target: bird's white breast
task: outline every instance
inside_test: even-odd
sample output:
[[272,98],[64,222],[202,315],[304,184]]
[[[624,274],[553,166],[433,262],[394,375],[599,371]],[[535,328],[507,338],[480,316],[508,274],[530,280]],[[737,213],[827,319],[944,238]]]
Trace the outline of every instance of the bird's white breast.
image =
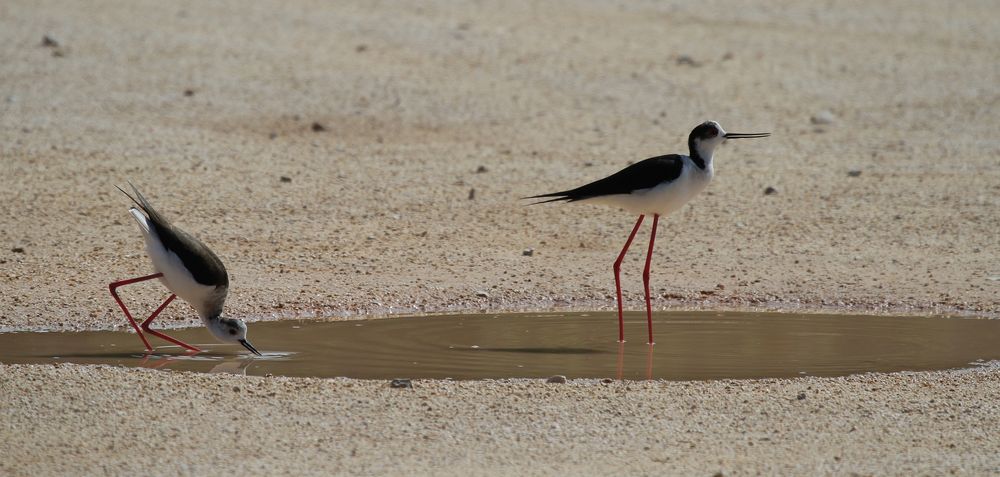
[[163,274],[161,282],[172,292],[195,308],[203,319],[217,312],[225,298],[227,290],[211,285],[205,285],[197,282],[191,273],[183,264],[179,256],[173,252],[166,249],[154,232],[146,234],[146,249],[156,271]]

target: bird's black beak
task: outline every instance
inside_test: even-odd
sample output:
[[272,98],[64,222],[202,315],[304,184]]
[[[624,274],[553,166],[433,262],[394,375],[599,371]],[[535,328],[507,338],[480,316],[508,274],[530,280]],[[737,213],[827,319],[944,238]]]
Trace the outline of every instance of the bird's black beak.
[[262,356],[262,354],[253,346],[245,339],[243,339],[238,342],[254,354],[258,356]]
[[760,138],[769,137],[771,133],[726,133],[725,136],[726,139],[754,138]]

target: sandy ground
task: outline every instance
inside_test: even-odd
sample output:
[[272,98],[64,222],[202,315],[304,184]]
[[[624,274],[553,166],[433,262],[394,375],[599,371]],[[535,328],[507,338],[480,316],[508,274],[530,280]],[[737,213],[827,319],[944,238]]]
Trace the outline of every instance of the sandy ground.
[[72,474],[109,475],[273,475],[278,474],[437,475],[822,475],[996,475],[1000,470],[995,431],[1000,423],[1000,387],[996,386],[999,368],[943,373],[912,373],[842,378],[689,383],[572,381],[563,385],[534,380],[462,382],[416,381],[412,389],[395,389],[376,381],[243,377],[73,366],[0,366],[0,401],[5,403],[0,419],[0,448],[10,450],[0,462],[0,472],[10,475]]
[[[0,330],[122,328],[105,285],[150,270],[138,234],[114,185],[133,179],[162,211],[217,250],[232,274],[229,313],[256,320],[310,314],[338,316],[454,310],[606,308],[613,306],[610,264],[635,218],[618,211],[585,205],[523,207],[518,197],[576,186],[650,155],[683,151],[687,130],[708,118],[735,132],[772,131],[772,138],[728,144],[716,155],[717,180],[693,204],[662,222],[653,270],[655,307],[818,309],[995,317],[1000,309],[1000,122],[995,118],[1000,100],[1000,15],[993,2],[595,2],[528,3],[232,2],[1,2],[0,21]],[[425,383],[414,394],[435,392],[450,421],[423,414],[419,400],[384,390],[384,383],[248,379],[86,368],[3,367],[1,452],[8,472],[61,473],[80,463],[93,472],[133,473],[146,462],[162,473],[220,473],[232,466],[291,471],[305,466],[359,473],[605,471],[627,465],[628,473],[800,472],[823,473],[998,472],[996,402],[1000,371],[738,383],[730,396],[723,383],[633,384],[634,396],[592,382],[554,388],[535,383]],[[124,407],[116,428],[85,427],[102,419],[86,405],[117,400],[140,395],[149,407]],[[626,296],[633,308],[641,307],[641,245],[624,266]],[[241,402],[262,441],[201,422],[234,418]],[[218,407],[200,398],[235,387],[270,389]],[[163,322],[177,327],[197,323],[189,307],[172,306]],[[131,301],[153,305],[164,293],[153,285],[128,291]],[[809,387],[832,398],[814,406],[784,400]],[[382,453],[363,452],[357,466],[343,452],[354,440]],[[172,424],[155,431],[143,419],[158,408]],[[124,456],[125,446],[156,446],[149,456]],[[687,449],[673,427],[698,434]],[[199,452],[175,461],[174,445]],[[617,422],[607,398],[627,408]],[[776,432],[770,445],[756,446],[755,437]],[[297,418],[328,432],[305,432]]]

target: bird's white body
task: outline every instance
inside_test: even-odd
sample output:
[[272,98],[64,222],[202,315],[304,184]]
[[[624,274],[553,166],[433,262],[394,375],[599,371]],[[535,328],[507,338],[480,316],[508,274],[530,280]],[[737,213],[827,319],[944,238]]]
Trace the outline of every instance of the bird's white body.
[[705,169],[698,167],[690,157],[681,155],[683,163],[681,174],[673,181],[661,183],[651,188],[635,190],[627,194],[618,194],[602,196],[581,200],[581,202],[600,204],[621,208],[636,214],[659,215],[665,216],[676,211],[707,187],[714,175],[714,171],[710,155],[705,161]]
[[138,223],[145,239],[147,253],[156,272],[162,273],[160,280],[170,291],[191,305],[197,311],[203,322],[208,326],[210,317],[219,315],[227,293],[227,288],[201,284],[197,282],[191,272],[186,268],[178,255],[164,247],[159,238],[151,229],[146,216],[136,209],[129,210]]

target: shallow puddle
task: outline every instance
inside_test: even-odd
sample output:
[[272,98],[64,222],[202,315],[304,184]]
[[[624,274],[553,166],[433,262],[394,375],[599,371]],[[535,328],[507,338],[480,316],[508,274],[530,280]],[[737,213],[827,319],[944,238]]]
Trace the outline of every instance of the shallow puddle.
[[202,327],[167,332],[208,351],[186,356],[178,346],[159,346],[153,354],[145,354],[138,338],[130,332],[0,333],[0,363],[50,363],[63,362],[133,366],[192,371],[299,376],[371,378],[447,378],[460,379],[542,377],[561,374],[571,378],[668,379],[672,380],[846,375],[874,371],[927,370],[966,367],[982,361],[1000,359],[1000,320],[911,317],[887,317],[770,313],[669,312],[654,315],[655,347],[645,345],[646,321],[643,313],[626,314],[626,344],[617,343],[617,315],[605,313],[542,313],[423,316],[357,321],[286,321],[249,324],[249,339],[266,355],[251,358],[242,347],[216,344]]

